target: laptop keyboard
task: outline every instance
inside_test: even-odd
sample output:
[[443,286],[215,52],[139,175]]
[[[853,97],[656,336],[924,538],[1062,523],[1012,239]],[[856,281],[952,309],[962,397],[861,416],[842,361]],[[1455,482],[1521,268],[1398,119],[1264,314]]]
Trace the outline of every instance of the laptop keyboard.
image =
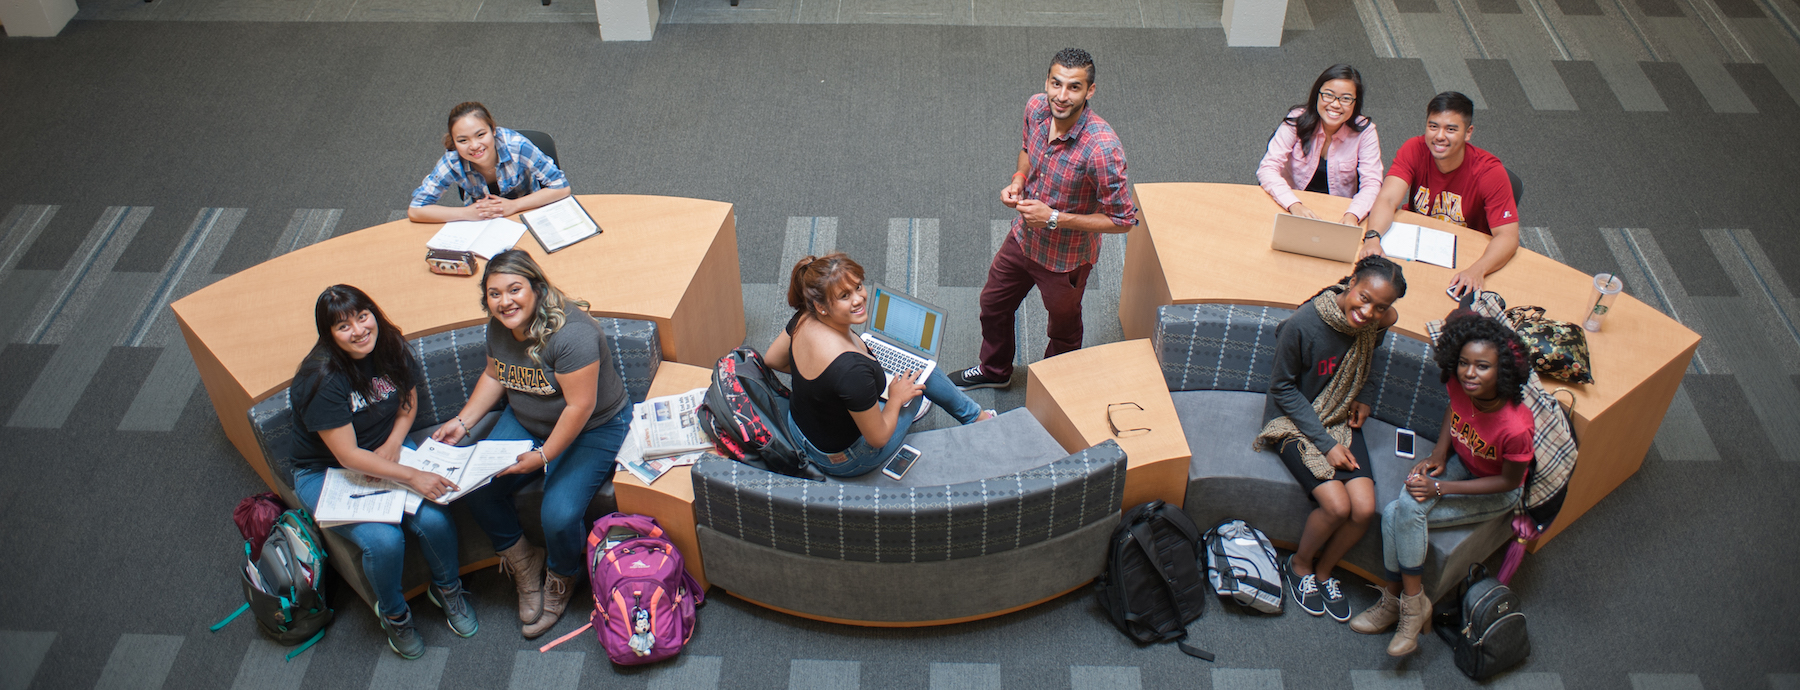
[[885,372],[891,375],[897,375],[910,371],[922,371],[933,361],[918,356],[873,337],[865,337],[864,341]]

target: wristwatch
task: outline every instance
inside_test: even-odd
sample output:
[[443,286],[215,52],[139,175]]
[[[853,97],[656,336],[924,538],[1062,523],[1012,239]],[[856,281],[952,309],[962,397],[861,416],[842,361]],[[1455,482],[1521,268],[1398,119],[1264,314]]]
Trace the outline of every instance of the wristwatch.
[[1383,236],[1378,232],[1372,230],[1368,230],[1362,238],[1365,242],[1372,238],[1378,239]]
[[1052,209],[1048,220],[1045,227],[1050,230],[1058,230],[1058,221],[1060,213],[1057,209]]

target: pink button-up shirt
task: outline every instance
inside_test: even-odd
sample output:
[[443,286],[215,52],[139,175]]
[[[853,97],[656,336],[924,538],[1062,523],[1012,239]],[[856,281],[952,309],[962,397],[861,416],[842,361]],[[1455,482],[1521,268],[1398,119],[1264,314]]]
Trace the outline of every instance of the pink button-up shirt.
[[[1364,117],[1365,126],[1362,132],[1356,132],[1347,126],[1340,127],[1334,137],[1326,157],[1328,188],[1331,195],[1353,198],[1347,212],[1363,220],[1372,208],[1383,180],[1383,165],[1375,124]],[[1267,151],[1256,172],[1261,187],[1284,209],[1299,201],[1294,189],[1305,189],[1319,166],[1318,152],[1324,144],[1324,127],[1322,122],[1315,130],[1310,151],[1303,150],[1294,126],[1283,122],[1269,140]],[[1296,119],[1303,110],[1296,108],[1287,115]]]

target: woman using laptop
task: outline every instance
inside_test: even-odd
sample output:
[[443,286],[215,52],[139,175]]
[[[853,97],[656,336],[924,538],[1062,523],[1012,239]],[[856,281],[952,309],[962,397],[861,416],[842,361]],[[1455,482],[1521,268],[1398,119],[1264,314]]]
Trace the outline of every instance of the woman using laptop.
[[1304,611],[1315,616],[1328,614],[1340,623],[1350,618],[1349,602],[1343,596],[1341,582],[1331,575],[1339,560],[1364,534],[1377,509],[1371,464],[1361,428],[1371,412],[1366,384],[1376,346],[1399,317],[1392,304],[1405,295],[1406,283],[1400,267],[1384,257],[1367,257],[1357,262],[1351,275],[1317,294],[1277,327],[1275,353],[1261,430],[1252,447],[1272,450],[1317,506],[1308,516],[1297,549],[1284,568],[1289,592]]
[[[443,477],[397,464],[416,414],[417,387],[426,381],[402,334],[362,290],[348,285],[333,285],[322,292],[315,303],[316,343],[299,366],[288,392],[295,428],[292,443],[294,492],[307,510],[315,512],[328,469],[340,468],[397,482],[424,496],[432,499],[457,488]],[[392,650],[405,659],[417,659],[426,650],[401,587],[407,533],[418,539],[434,585],[426,590],[430,601],[444,610],[451,631],[466,638],[479,628],[475,610],[466,600],[459,576],[458,541],[455,523],[443,506],[424,500],[415,514],[404,515],[400,524],[358,523],[328,528],[360,547],[363,571],[374,590],[379,621]]]
[[[767,350],[765,360],[769,367],[792,374],[791,411],[786,423],[789,432],[819,470],[834,476],[857,476],[876,469],[900,448],[912,422],[926,414],[931,404],[914,400],[921,395],[945,409],[963,425],[993,417],[996,412],[985,410],[953,385],[938,366],[921,383],[915,371],[901,374],[886,382],[884,371],[852,327],[868,321],[868,297],[862,267],[840,251],[820,257],[806,256],[793,267],[787,299],[795,314]],[[885,388],[886,404],[880,402]]]
[[1427,626],[1432,607],[1421,586],[1429,529],[1484,522],[1512,511],[1520,502],[1521,487],[1535,455],[1535,424],[1532,412],[1523,405],[1523,390],[1532,370],[1526,347],[1512,330],[1495,320],[1466,310],[1451,314],[1433,351],[1450,400],[1434,451],[1411,469],[1402,494],[1385,507],[1382,520],[1383,552],[1387,580],[1379,601],[1350,622],[1353,631],[1373,635],[1397,627],[1387,651],[1392,656],[1404,656],[1417,650],[1417,636]]
[[[414,222],[439,223],[460,220],[480,220],[505,217],[540,207],[569,196],[571,191],[563,173],[552,159],[518,132],[498,126],[486,107],[478,102],[465,102],[453,107],[448,119],[448,131],[444,138],[445,153],[413,194],[407,216]],[[438,206],[437,201],[453,186],[459,188],[465,205],[461,207]]]
[[1314,82],[1303,105],[1293,106],[1271,137],[1256,174],[1266,193],[1291,214],[1308,218],[1320,218],[1293,193],[1296,189],[1353,198],[1349,207],[1338,222],[1356,226],[1371,211],[1383,180],[1381,150],[1373,121],[1361,115],[1363,91],[1360,73],[1348,64],[1336,64],[1324,71]]
[[[524,250],[507,250],[490,259],[482,277],[482,309],[489,317],[486,338],[488,365],[459,414],[432,434],[437,441],[456,444],[474,424],[505,397],[506,406],[488,439],[530,440],[535,447],[517,457],[516,463],[464,499],[502,560],[501,569],[513,577],[519,596],[519,616],[524,637],[536,638],[552,628],[565,610],[585,569],[585,512],[596,493],[611,479],[617,454],[628,431],[631,415],[630,398],[603,342],[601,325],[585,311],[588,303],[563,294]],[[540,549],[525,540],[513,494],[541,476],[544,484],[540,513],[546,548]]]

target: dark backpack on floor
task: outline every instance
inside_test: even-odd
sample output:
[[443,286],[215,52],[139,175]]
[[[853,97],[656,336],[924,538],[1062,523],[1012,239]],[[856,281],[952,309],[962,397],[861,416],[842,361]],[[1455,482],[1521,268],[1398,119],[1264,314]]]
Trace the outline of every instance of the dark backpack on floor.
[[[229,616],[210,628],[215,633],[248,609],[264,632],[280,645],[300,645],[286,656],[290,660],[323,637],[325,626],[331,621],[334,611],[327,606],[323,590],[326,567],[322,538],[309,515],[301,510],[290,510],[280,514],[266,529],[266,536],[257,550],[248,539],[244,543],[245,560],[238,572],[245,603]],[[239,525],[247,534],[263,531],[261,524]]]
[[[1186,625],[1201,616],[1207,594],[1206,582],[1198,563],[1200,531],[1181,509],[1158,500],[1138,505],[1127,511],[1109,541],[1106,567],[1096,582],[1095,591],[1101,607],[1121,631],[1140,643],[1180,640],[1186,638]],[[1212,662],[1213,654],[1179,641],[1181,652]]]
[[1451,646],[1457,667],[1470,678],[1481,682],[1520,663],[1531,653],[1525,618],[1516,595],[1508,586],[1489,576],[1485,567],[1479,563],[1471,566],[1468,575],[1455,591],[1436,605],[1432,622],[1439,636]]
[[785,427],[790,391],[766,365],[760,353],[749,347],[740,347],[720,358],[713,372],[712,380],[698,413],[699,424],[713,438],[719,454],[771,472],[799,478],[823,480],[808,473],[808,461],[795,439],[791,439]]

